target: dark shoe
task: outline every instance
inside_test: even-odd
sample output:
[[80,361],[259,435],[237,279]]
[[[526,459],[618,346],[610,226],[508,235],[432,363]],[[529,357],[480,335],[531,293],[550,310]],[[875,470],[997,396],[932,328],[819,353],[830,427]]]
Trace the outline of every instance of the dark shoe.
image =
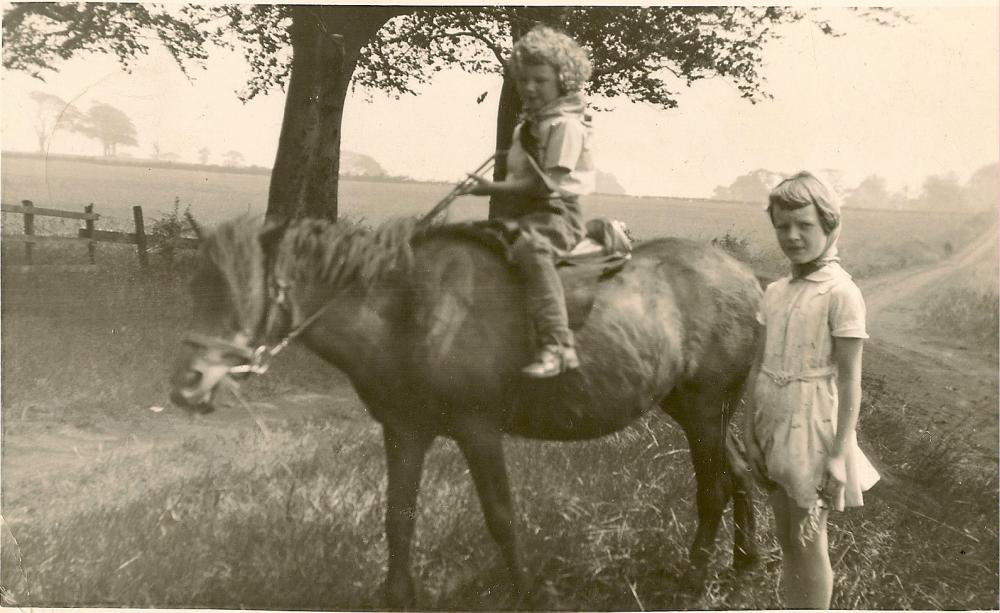
[[579,359],[573,347],[546,346],[540,352],[533,363],[523,368],[521,373],[530,378],[548,378],[556,376],[568,370],[579,368]]

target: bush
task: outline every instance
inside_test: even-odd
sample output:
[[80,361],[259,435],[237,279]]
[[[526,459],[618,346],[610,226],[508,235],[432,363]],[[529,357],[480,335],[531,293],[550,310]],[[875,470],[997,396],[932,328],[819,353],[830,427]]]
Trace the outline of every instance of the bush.
[[725,234],[721,237],[716,237],[711,240],[711,244],[722,249],[740,261],[750,264],[752,259],[751,255],[750,242],[748,238],[734,235],[732,230],[727,230]]
[[182,215],[180,208],[180,197],[175,197],[173,207],[171,211],[162,215],[151,224],[149,234],[150,251],[158,255],[168,268],[173,268],[176,262],[178,252],[183,250],[183,243],[185,239],[194,238],[195,222],[190,210],[190,205],[186,206]]

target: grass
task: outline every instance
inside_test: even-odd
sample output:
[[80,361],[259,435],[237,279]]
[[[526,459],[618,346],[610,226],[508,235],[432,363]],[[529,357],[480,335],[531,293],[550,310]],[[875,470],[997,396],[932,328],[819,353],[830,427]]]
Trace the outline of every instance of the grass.
[[[190,254],[178,254],[172,264],[156,255],[151,272],[140,272],[130,248],[101,244],[95,273],[3,275],[0,339],[4,441],[7,449],[56,433],[128,433],[134,440],[80,456],[42,478],[25,478],[6,470],[2,493],[3,515],[22,555],[26,586],[16,594],[32,606],[105,606],[357,610],[378,608],[386,554],[382,530],[385,480],[380,431],[355,399],[335,405],[322,414],[269,421],[265,435],[239,407],[192,424],[171,411],[152,413],[147,407],[166,404],[166,373],[185,327],[189,305],[185,284]],[[778,547],[769,533],[769,510],[758,501],[762,566],[742,577],[729,570],[731,522],[727,515],[706,594],[693,596],[678,587],[694,528],[693,477],[683,436],[667,417],[652,415],[627,431],[595,441],[560,445],[511,439],[506,444],[526,557],[537,579],[535,593],[522,607],[543,610],[750,609],[778,607]],[[905,400],[888,396],[878,380],[866,379],[861,432],[864,448],[880,461],[887,479],[868,495],[866,506],[833,518],[830,547],[837,577],[833,607],[872,609],[994,609],[997,605],[997,471],[968,465],[948,442],[930,440],[897,409]],[[493,610],[515,607],[497,550],[487,534],[465,465],[453,443],[439,440],[428,456],[413,561],[422,606],[432,609]],[[663,231],[712,241],[761,268],[779,267],[767,228],[739,222],[745,209],[651,199],[595,199],[594,211],[627,218],[640,239]],[[966,219],[872,213],[897,222],[884,252],[855,242],[855,253],[869,253],[854,269],[874,270],[900,264],[893,245],[924,245],[904,260],[933,255],[943,239],[958,247],[976,230]],[[268,376],[247,382],[242,395],[256,401],[288,401],[288,394],[302,390],[344,396],[345,379],[309,354],[294,346],[277,361]],[[80,248],[41,246],[35,254],[50,261],[81,262]],[[3,565],[3,586],[18,586],[17,565]],[[17,262],[23,247],[3,243],[3,262]],[[857,228],[865,228],[865,212],[851,212]],[[177,194],[161,191],[168,207]]]
[[[252,429],[190,436],[153,455],[110,456],[82,475],[37,485],[30,498],[61,501],[8,519],[24,553],[33,605],[359,610],[377,608],[386,555],[382,527],[384,471],[378,427],[355,407],[328,419],[290,422],[265,435]],[[765,528],[759,539],[765,559],[761,568],[740,578],[727,569],[730,526],[727,519],[707,593],[697,598],[678,587],[694,525],[693,484],[683,437],[670,420],[653,415],[637,427],[601,440],[570,445],[508,440],[507,447],[526,555],[537,579],[536,591],[526,608],[554,610],[727,609],[777,608],[778,548]],[[946,514],[914,499],[898,500],[879,489],[869,495],[867,507],[836,516],[831,527],[831,550],[837,575],[834,608],[891,609],[986,609],[996,606],[996,479],[970,477],[950,469],[946,449],[914,438],[899,448],[899,423],[885,407],[877,382],[866,381],[863,431],[867,447],[877,450],[898,479],[922,476],[935,484],[962,482],[946,490],[952,502]],[[487,534],[461,457],[453,444],[439,441],[429,456],[422,488],[414,567],[425,608],[461,610],[507,609],[515,605],[497,551]],[[766,507],[758,503],[762,527],[770,521]],[[898,462],[917,457],[925,461],[905,467]]]
[[998,265],[995,247],[990,256],[964,270],[962,275],[953,275],[932,292],[917,299],[920,305],[918,321],[925,329],[936,333],[945,338],[960,341],[963,345],[973,347],[989,355],[997,355],[1000,317],[998,291]]

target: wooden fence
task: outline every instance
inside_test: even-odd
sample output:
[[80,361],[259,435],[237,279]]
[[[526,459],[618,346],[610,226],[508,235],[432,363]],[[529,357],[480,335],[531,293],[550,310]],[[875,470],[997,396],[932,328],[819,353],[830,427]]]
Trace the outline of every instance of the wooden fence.
[[[45,270],[73,271],[92,270],[96,265],[96,243],[103,242],[136,245],[136,251],[141,268],[148,268],[149,243],[145,228],[141,206],[133,206],[134,233],[98,230],[95,223],[100,220],[100,215],[94,212],[94,204],[86,205],[83,212],[35,207],[31,200],[23,200],[20,205],[0,203],[0,213],[23,214],[23,234],[2,234],[0,240],[20,243],[24,243],[26,265],[12,266],[4,266],[4,270],[19,272],[28,272],[40,268],[34,262],[34,245],[49,243],[76,243],[86,245],[88,256],[88,264],[74,264],[44,265]],[[80,228],[77,236],[55,236],[35,235],[35,217],[51,217],[83,220],[84,227]],[[197,239],[179,238],[174,245],[183,248],[197,248]]]

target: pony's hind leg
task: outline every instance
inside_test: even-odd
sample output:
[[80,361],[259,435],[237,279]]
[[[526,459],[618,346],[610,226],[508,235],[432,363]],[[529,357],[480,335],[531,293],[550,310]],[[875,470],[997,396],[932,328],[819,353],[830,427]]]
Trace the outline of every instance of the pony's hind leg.
[[732,485],[729,474],[729,464],[725,449],[725,439],[728,420],[721,399],[708,397],[695,390],[674,390],[661,404],[662,408],[680,424],[686,435],[695,472],[697,488],[696,497],[698,520],[696,532],[690,551],[690,567],[683,580],[692,589],[698,591],[703,590],[707,577],[709,560],[715,547],[715,542],[724,509],[730,498]]
[[750,468],[746,461],[744,447],[731,426],[727,432],[726,448],[732,483],[734,528],[733,565],[737,571],[746,570],[756,565],[759,560],[755,538],[756,522],[752,495],[754,483]]
[[508,568],[517,595],[521,600],[527,595],[531,584],[529,576],[522,562],[522,558],[516,531],[514,506],[509,484],[504,457],[501,432],[492,424],[478,416],[472,415],[455,424],[451,432],[466,460],[477,491],[488,530],[498,546]]
[[416,503],[425,454],[434,439],[434,434],[417,431],[398,431],[384,424],[383,431],[388,476],[385,527],[389,556],[385,590],[386,605],[393,609],[410,609],[416,606],[416,593],[410,570],[411,546],[416,514]]

